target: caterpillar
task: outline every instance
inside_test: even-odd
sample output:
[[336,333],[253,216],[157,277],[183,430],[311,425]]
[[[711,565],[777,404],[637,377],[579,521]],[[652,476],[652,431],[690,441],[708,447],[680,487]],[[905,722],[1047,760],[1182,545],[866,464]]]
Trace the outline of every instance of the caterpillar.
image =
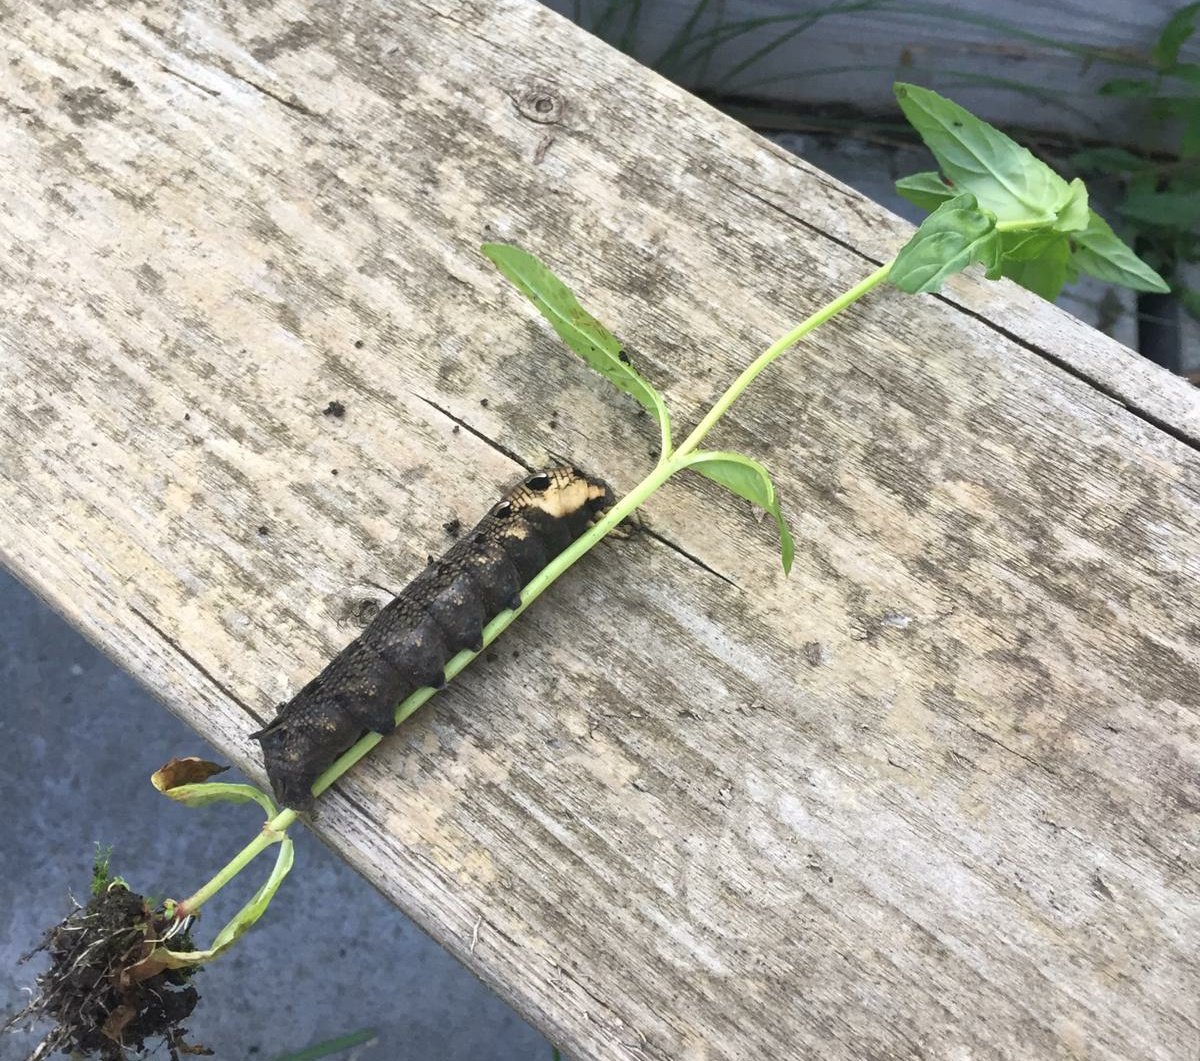
[[280,706],[272,723],[250,736],[261,744],[265,767],[276,798],[282,805],[302,812],[312,809],[311,788],[317,777],[365,731],[391,732],[397,705],[422,686],[442,687],[446,662],[462,649],[481,650],[483,626],[503,610],[521,606],[521,589],[614,502],[609,485],[566,464],[531,474],[507,491],[470,533],[462,536],[439,560],[434,560],[378,614],[368,627],[287,703]]

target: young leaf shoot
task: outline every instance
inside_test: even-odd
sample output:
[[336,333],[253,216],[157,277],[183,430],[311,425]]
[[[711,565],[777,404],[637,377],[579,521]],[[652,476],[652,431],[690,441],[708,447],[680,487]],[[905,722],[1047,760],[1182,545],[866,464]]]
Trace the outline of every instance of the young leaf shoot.
[[921,208],[932,211],[898,257],[890,280],[905,292],[937,292],[945,279],[977,262],[983,263],[989,280],[1006,276],[1047,299],[1054,299],[1081,272],[1140,291],[1168,291],[1167,282],[1135,255],[1088,204],[1088,191],[1082,179],[1067,181],[1009,137],[933,91],[900,82],[894,87],[901,109],[937,159],[942,172],[922,172],[896,181],[897,192]]

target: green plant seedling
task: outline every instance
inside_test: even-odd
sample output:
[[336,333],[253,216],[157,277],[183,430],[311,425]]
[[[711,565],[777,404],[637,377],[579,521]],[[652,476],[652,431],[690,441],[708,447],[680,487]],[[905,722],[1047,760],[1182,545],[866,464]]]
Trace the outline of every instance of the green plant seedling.
[[[542,315],[567,346],[607,380],[653,415],[660,430],[660,458],[646,477],[522,589],[522,606],[498,615],[483,631],[484,650],[538,598],[547,587],[680,471],[696,471],[770,513],[777,523],[784,572],[791,568],[795,546],[767,468],[745,454],[700,449],[701,443],[742,393],[765,368],[818,327],[886,281],[907,292],[935,292],[953,274],[981,262],[990,278],[1019,273],[1037,277],[1047,296],[1074,267],[1128,285],[1161,291],[1164,282],[1087,207],[1087,189],[1081,180],[1067,181],[1002,133],[930,90],[900,83],[894,87],[902,109],[935,154],[943,173],[923,173],[897,182],[903,192],[932,212],[895,257],[804,319],[760,353],[726,389],[683,442],[673,445],[671,420],[664,397],[633,367],[616,335],[580,304],[570,287],[532,253],[510,244],[488,243],[481,250]],[[271,817],[260,836],[207,885],[179,904],[180,917],[194,913],[252,858],[284,834],[297,815],[285,809]],[[381,740],[378,734],[368,734],[340,758],[313,786],[318,795]],[[435,693],[426,687],[409,697],[395,712],[399,724]],[[463,650],[446,665],[446,681],[452,681],[479,653]]]

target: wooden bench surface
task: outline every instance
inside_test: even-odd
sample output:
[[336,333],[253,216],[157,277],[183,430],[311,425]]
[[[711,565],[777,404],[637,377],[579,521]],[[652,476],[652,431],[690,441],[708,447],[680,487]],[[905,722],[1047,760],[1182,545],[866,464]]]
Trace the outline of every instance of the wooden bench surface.
[[[1176,1058],[1196,1056],[1200,989],[1200,399],[1185,385],[1014,285],[958,278],[941,299],[879,291],[770,371],[719,429],[719,444],[761,457],[774,471],[800,543],[792,577],[780,574],[773,527],[708,483],[678,480],[649,504],[653,533],[600,547],[472,668],[328,796],[315,829],[375,884],[576,1058]],[[165,2],[134,4],[17,3],[0,22],[0,387],[0,556],[232,760],[261,779],[251,732],[353,634],[366,613],[449,543],[443,523],[473,520],[521,468],[562,452],[627,489],[648,469],[654,426],[563,349],[477,251],[484,238],[515,240],[550,261],[596,312],[643,352],[639,363],[687,424],[762,345],[893,253],[910,229],[878,207],[528,1]]]

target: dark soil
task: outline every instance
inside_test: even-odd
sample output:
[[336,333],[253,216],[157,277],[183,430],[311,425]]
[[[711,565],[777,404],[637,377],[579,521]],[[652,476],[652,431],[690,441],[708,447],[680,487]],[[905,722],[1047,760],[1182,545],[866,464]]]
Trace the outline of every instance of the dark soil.
[[340,419],[344,418],[345,414],[345,406],[341,401],[335,400],[331,400],[323,411],[323,415],[333,418]]
[[[54,1021],[55,1026],[28,1059],[34,1061],[59,1052],[111,1061],[120,1061],[164,1042],[173,1061],[183,1053],[209,1052],[184,1043],[182,1021],[189,1017],[200,998],[186,970],[164,969],[143,962],[172,923],[159,912],[152,911],[141,897],[114,881],[52,929],[39,949],[49,952],[51,967],[37,978],[37,996],[10,1024],[29,1018]],[[170,950],[194,950],[185,932],[170,938]]]

